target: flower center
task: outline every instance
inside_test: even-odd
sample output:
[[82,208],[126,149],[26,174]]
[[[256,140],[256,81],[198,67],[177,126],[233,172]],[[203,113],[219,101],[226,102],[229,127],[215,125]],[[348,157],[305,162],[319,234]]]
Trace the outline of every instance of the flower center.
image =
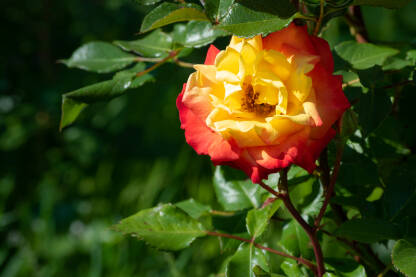
[[244,82],[242,87],[243,91],[242,104],[241,106],[243,111],[248,111],[246,112],[254,113],[258,116],[265,117],[270,116],[275,112],[276,106],[277,105],[272,105],[265,103],[256,103],[259,97],[259,92],[255,91],[251,83]]

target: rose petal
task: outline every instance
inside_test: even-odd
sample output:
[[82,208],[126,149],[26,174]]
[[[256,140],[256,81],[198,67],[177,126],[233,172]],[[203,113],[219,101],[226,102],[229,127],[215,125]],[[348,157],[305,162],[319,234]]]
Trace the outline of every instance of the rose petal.
[[176,102],[177,107],[179,111],[179,115],[181,123],[181,128],[185,130],[185,135],[187,143],[193,147],[198,154],[210,155],[213,162],[218,163],[235,160],[239,158],[240,149],[233,143],[226,140],[220,135],[214,132],[205,125],[206,124],[188,108],[184,104],[182,100],[186,85],[184,84],[182,92],[179,95]]

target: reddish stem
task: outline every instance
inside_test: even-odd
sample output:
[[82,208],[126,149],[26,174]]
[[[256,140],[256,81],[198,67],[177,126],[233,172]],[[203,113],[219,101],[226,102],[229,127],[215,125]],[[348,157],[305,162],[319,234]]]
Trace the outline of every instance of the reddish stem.
[[287,177],[287,173],[288,169],[287,168],[280,171],[279,188],[279,192],[275,191],[271,188],[265,184],[261,182],[260,185],[268,191],[274,195],[282,200],[284,204],[287,209],[291,214],[296,221],[300,224],[307,234],[312,244],[314,252],[317,265],[315,273],[317,276],[322,277],[325,272],[324,262],[322,250],[316,233],[316,229],[309,225],[302,217],[293,205],[289,196],[288,190]]
[[336,160],[332,174],[328,187],[326,191],[325,198],[322,206],[316,219],[315,220],[314,225],[316,229],[319,229],[320,223],[326,211],[327,207],[334,192],[335,185],[338,175],[340,167],[344,148],[344,144],[343,142],[339,142],[337,149],[336,158]]
[[303,219],[297,210],[296,210],[291,201],[288,194],[284,195],[286,196],[281,197],[286,207],[291,214],[306,232],[312,244],[315,257],[317,265],[317,275],[321,277],[323,276],[325,272],[324,261],[322,250],[318,239],[316,231]]
[[275,254],[288,258],[295,260],[299,263],[300,263],[306,266],[314,272],[316,272],[316,267],[312,262],[301,257],[296,257],[280,251],[267,247],[261,245],[257,243],[254,243],[251,239],[247,239],[233,235],[229,234],[207,231],[206,234],[212,236],[223,237],[237,240],[245,242],[252,244],[257,248],[262,249]]

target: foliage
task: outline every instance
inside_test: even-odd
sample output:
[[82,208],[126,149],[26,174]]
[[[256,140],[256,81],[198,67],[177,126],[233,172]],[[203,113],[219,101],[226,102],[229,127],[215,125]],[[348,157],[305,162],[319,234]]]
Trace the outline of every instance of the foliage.
[[[313,272],[306,264],[257,247],[261,245],[294,257],[316,261],[308,232],[291,216],[282,200],[274,200],[272,195],[233,169],[220,167],[210,170],[209,161],[192,153],[184,141],[175,109],[175,98],[192,69],[182,67],[194,63],[202,63],[207,46],[213,42],[223,49],[231,34],[247,37],[279,30],[294,20],[299,24],[307,24],[314,33],[319,17],[322,22],[321,36],[328,40],[334,55],[336,72],[343,76],[345,93],[353,106],[344,116],[339,137],[329,145],[327,161],[321,156],[320,170],[311,175],[297,167],[292,167],[287,175],[290,199],[306,223],[312,224],[319,215],[328,185],[325,174],[336,164],[337,150],[346,143],[334,194],[316,236],[322,246],[327,276],[415,276],[416,192],[416,125],[414,119],[416,57],[414,17],[416,2],[405,0],[326,0],[321,12],[321,0],[283,1],[214,0],[182,1],[139,0],[133,1],[77,1],[53,3],[44,0],[41,6],[28,1],[10,3],[3,11],[7,26],[4,37],[16,37],[19,43],[6,42],[0,47],[9,56],[5,66],[1,66],[0,127],[1,174],[0,181],[0,276],[312,276]],[[265,183],[275,190],[286,176],[276,173]],[[123,238],[118,232],[108,229],[112,225],[121,232],[134,234],[143,241]],[[59,122],[59,94],[63,91],[72,91],[62,95],[61,133],[57,133]],[[68,72],[61,63],[77,69]],[[364,38],[368,43],[354,42]],[[90,72],[83,75],[78,69]]]

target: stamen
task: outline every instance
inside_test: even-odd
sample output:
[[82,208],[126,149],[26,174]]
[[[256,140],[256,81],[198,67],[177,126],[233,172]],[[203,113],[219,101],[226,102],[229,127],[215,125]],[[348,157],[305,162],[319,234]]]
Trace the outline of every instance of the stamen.
[[244,82],[242,87],[244,92],[244,95],[242,101],[242,105],[241,105],[243,110],[254,113],[259,116],[264,117],[271,115],[275,110],[275,105],[272,105],[264,103],[259,104],[255,102],[259,98],[259,93],[255,91],[254,90],[253,86],[249,83]]

